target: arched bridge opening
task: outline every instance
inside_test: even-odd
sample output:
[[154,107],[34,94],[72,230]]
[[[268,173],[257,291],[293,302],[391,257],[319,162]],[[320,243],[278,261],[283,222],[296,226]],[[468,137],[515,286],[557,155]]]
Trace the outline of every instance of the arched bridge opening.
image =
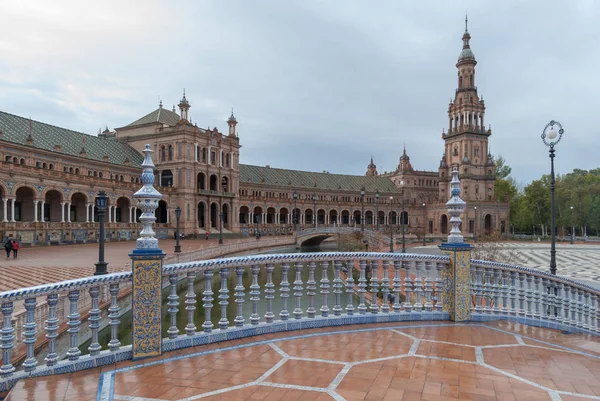
[[299,238],[298,241],[298,245],[301,247],[311,247],[320,245],[323,241],[333,236],[333,234],[314,234],[316,235],[305,238]]

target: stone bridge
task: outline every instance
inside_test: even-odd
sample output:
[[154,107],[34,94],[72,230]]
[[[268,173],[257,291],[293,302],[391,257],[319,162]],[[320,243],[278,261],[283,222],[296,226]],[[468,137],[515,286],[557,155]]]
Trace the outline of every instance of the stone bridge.
[[[299,231],[296,237],[296,242],[297,246],[316,246],[318,245],[328,238],[361,231],[361,227],[325,227],[300,231]],[[380,234],[373,230],[366,229],[363,231],[364,237],[368,242],[370,246],[380,241],[386,244],[390,244],[390,238],[384,234]]]

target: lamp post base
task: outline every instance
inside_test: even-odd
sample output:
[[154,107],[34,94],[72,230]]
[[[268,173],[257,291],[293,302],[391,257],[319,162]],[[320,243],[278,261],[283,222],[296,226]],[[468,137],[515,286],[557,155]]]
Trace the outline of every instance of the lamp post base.
[[98,262],[95,264],[96,268],[94,275],[103,275],[108,274],[107,267],[107,262],[101,261],[103,262]]
[[179,245],[175,245],[174,249],[174,253],[181,253],[181,246]]
[[218,243],[219,245],[223,244],[223,239],[221,238],[220,237]]

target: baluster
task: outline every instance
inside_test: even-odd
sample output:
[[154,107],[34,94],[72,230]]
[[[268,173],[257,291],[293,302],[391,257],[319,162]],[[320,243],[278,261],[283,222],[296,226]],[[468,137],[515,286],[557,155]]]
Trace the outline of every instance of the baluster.
[[178,274],[170,274],[168,277],[170,285],[170,294],[168,297],[168,313],[170,317],[170,326],[167,332],[170,339],[176,338],[179,332],[177,325],[177,317],[179,302],[179,298],[177,294],[177,288]]
[[359,304],[357,309],[358,309],[359,314],[366,314],[367,308],[365,303],[366,283],[366,260],[359,260],[360,274],[358,287],[358,290],[360,298]]
[[260,293],[260,287],[258,283],[258,274],[260,269],[260,265],[252,265],[251,267],[252,279],[252,283],[250,287],[250,300],[252,303],[252,313],[250,317],[250,323],[253,325],[258,325],[260,320],[258,313],[258,303],[260,299],[259,297]]
[[554,319],[558,322],[562,322],[563,318],[562,307],[563,283],[554,281],[551,281],[552,285],[551,283],[549,290],[550,292],[549,296],[552,299],[553,311],[551,310],[552,315],[552,319]]
[[443,271],[445,264],[441,262],[436,262],[436,267],[437,275],[435,285],[435,292],[436,296],[435,311],[438,312],[443,312]]
[[483,313],[491,314],[492,310],[492,303],[493,303],[491,282],[492,278],[491,268],[488,267],[483,270],[484,275],[483,280],[484,280],[483,289],[484,299],[485,305],[483,309]]
[[526,287],[525,280],[525,274],[523,273],[518,273],[519,285],[519,292],[518,296],[519,306],[518,315],[521,316],[525,316],[526,312],[525,307]]
[[119,314],[120,308],[118,304],[119,283],[114,283],[109,285],[109,290],[111,297],[111,305],[108,309],[111,329],[111,339],[108,344],[110,350],[115,351],[120,348],[121,344],[118,338],[118,327],[120,323]]
[[576,307],[576,318],[577,316],[576,327],[582,328],[583,326],[583,290],[581,289],[577,289],[577,293],[576,300],[577,300]]
[[591,305],[590,310],[590,329],[593,331],[598,332],[597,319],[598,309],[598,296],[595,294],[591,294],[591,298],[590,301]]
[[3,326],[1,331],[0,329],[1,339],[1,343],[0,347],[3,351],[3,360],[2,365],[0,368],[0,376],[7,376],[14,372],[15,368],[11,363],[11,357],[12,349],[15,344],[15,330],[11,324],[12,314],[14,310],[13,302],[9,301],[7,302],[2,302],[1,307],[3,318]]
[[510,295],[511,309],[510,314],[515,317],[518,313],[518,299],[517,301],[518,293],[518,273],[511,271],[510,274]]
[[97,286],[89,288],[89,294],[91,298],[91,308],[89,314],[89,327],[91,331],[92,336],[90,345],[88,348],[90,355],[93,356],[98,355],[101,349],[101,346],[98,341],[98,336],[100,325],[101,315],[101,311],[99,308],[99,304],[100,288]]
[[237,284],[235,288],[235,301],[237,309],[237,315],[234,320],[236,327],[241,327],[244,325],[245,321],[243,314],[243,305],[245,301],[245,294],[244,292],[245,288],[243,283],[243,279],[244,267],[238,266],[236,268]]
[[229,268],[221,268],[220,272],[221,280],[221,286],[219,292],[219,304],[221,307],[221,317],[219,321],[219,328],[222,330],[228,329],[229,325],[229,321],[227,317],[227,310],[229,295],[229,291],[227,285],[227,279],[229,275]]
[[423,308],[421,301],[422,285],[422,280],[421,269],[424,262],[419,260],[415,262],[415,266],[416,276],[414,282],[414,287],[415,299],[416,303],[414,304],[413,309],[415,311],[421,312]]
[[288,306],[288,301],[290,289],[288,278],[288,272],[290,268],[290,263],[282,263],[282,279],[280,285],[280,291],[281,295],[280,295],[282,302],[282,308],[279,315],[282,321],[287,321],[289,317]]
[[402,264],[405,269],[404,289],[405,293],[405,297],[404,308],[405,312],[411,312],[412,310],[411,294],[412,290],[412,280],[411,276],[410,269],[412,262],[410,261],[402,260]]
[[534,289],[533,293],[534,303],[534,308],[533,315],[534,319],[538,319],[541,317],[540,310],[540,300],[541,296],[539,290],[540,284],[540,280],[541,280],[539,276],[535,276],[534,279],[533,287]]
[[204,271],[205,285],[205,289],[202,300],[205,313],[205,320],[202,325],[204,332],[208,333],[212,332],[214,326],[211,320],[211,312],[213,305],[213,294],[212,287],[213,269],[208,269]]
[[493,268],[492,273],[493,280],[492,289],[494,300],[493,313],[497,315],[502,312],[501,303],[501,283],[500,285],[501,277],[501,270]]
[[272,304],[274,297],[275,290],[274,289],[275,285],[273,284],[272,277],[274,265],[270,263],[266,265],[267,281],[265,285],[265,290],[266,310],[265,319],[266,323],[273,323],[274,315],[272,309]]
[[433,293],[431,278],[430,280],[431,266],[432,262],[426,260],[425,265],[425,271],[426,273],[424,283],[425,281],[424,288],[426,302],[424,306],[426,312],[431,312],[433,307],[432,302],[432,291]]
[[476,266],[475,271],[475,277],[476,277],[474,286],[475,292],[475,299],[476,301],[474,311],[475,309],[475,313],[482,313],[483,309],[482,310],[483,300],[483,287],[482,282],[483,268],[480,266]]
[[541,315],[552,321],[556,320],[556,317],[554,313],[554,301],[555,297],[554,293],[556,286],[552,280],[544,277],[542,280],[541,296],[542,308]]
[[509,282],[510,272],[506,270],[502,270],[501,273],[502,279],[501,277],[502,282],[501,286],[500,291],[502,295],[502,314],[508,316],[510,312],[510,309],[508,301],[509,293]]
[[70,336],[70,347],[67,352],[67,356],[69,360],[73,361],[78,359],[81,353],[78,347],[78,336],[80,321],[79,322],[80,315],[78,312],[78,301],[80,293],[79,290],[73,290],[68,293],[69,304],[70,308],[70,313],[68,316],[69,322],[68,320],[67,326],[69,326],[68,332]]
[[187,335],[190,336],[194,335],[196,331],[195,321],[194,316],[196,308],[196,297],[194,285],[196,274],[195,272],[187,272],[186,276],[188,287],[185,303],[186,305],[185,309],[187,310],[188,316],[188,323],[185,329]]
[[389,275],[388,269],[390,262],[388,261],[382,261],[383,276],[382,281],[382,293],[383,297],[381,311],[384,313],[389,313],[390,309],[389,302],[390,284],[388,275]]
[[540,316],[544,319],[551,320],[551,317],[549,313],[550,306],[549,301],[549,295],[547,289],[549,284],[549,280],[545,277],[541,277],[541,282],[538,288],[540,304]]
[[303,311],[301,307],[301,302],[303,294],[303,289],[302,272],[303,264],[299,262],[296,262],[295,267],[296,278],[294,282],[294,286],[295,308],[293,313],[295,319],[302,319]]
[[307,311],[307,316],[310,318],[314,318],[316,313],[314,303],[314,298],[316,294],[316,283],[314,274],[316,267],[316,262],[309,262],[309,277],[307,283],[307,293],[309,300],[309,305]]
[[570,292],[571,288],[569,284],[564,284],[563,287],[563,292],[562,296],[563,296],[562,302],[563,308],[563,322],[568,325],[572,324],[571,323],[570,300]]
[[528,317],[533,317],[533,309],[532,305],[533,299],[533,291],[532,287],[533,277],[531,274],[527,274],[526,277],[527,286],[526,289],[526,311],[525,315]]
[[330,285],[329,286],[328,272],[329,262],[325,261],[321,263],[322,273],[321,286],[322,304],[320,310],[322,317],[328,317],[329,310],[328,305],[328,297]]
[[48,317],[45,328],[46,332],[46,337],[48,340],[48,353],[45,360],[47,366],[53,366],[57,363],[58,359],[58,355],[56,351],[56,339],[58,336],[58,323],[57,312],[58,294],[49,294],[47,297],[47,304],[49,308],[49,312]]
[[402,281],[400,275],[400,271],[402,266],[402,262],[398,260],[394,260],[393,264],[394,268],[393,289],[394,297],[394,301],[392,307],[394,313],[400,313],[402,305],[400,303],[401,283]]
[[586,291],[583,294],[584,297],[582,307],[583,305],[583,328],[586,329],[590,329],[590,321],[589,316],[591,304],[590,306],[590,293]]
[[377,314],[379,309],[377,299],[377,294],[379,290],[378,275],[377,277],[378,269],[378,260],[373,260],[369,263],[371,263],[371,269],[370,286],[371,298],[370,313]]
[[340,316],[342,312],[341,301],[342,287],[342,281],[340,276],[341,268],[342,263],[341,260],[334,260],[334,277],[333,284],[334,302],[333,311],[335,316]]
[[577,318],[578,295],[578,291],[576,287],[571,287],[570,293],[571,293],[570,311],[571,313],[571,325],[575,327],[577,326],[578,319]]
[[354,313],[353,297],[354,293],[354,286],[355,284],[353,276],[354,268],[354,261],[348,259],[347,264],[347,277],[346,288],[347,300],[346,311],[347,315],[353,315]]
[[34,345],[36,338],[37,331],[36,328],[35,316],[36,298],[26,298],[24,304],[26,312],[26,320],[24,326],[24,338],[23,342],[26,346],[26,358],[23,363],[23,367],[26,372],[31,372],[37,364],[37,361],[34,355]]

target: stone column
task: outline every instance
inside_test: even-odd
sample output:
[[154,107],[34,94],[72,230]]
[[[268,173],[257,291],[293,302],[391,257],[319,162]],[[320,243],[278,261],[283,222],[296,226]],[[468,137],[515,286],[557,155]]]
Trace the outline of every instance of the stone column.
[[470,267],[472,245],[464,243],[464,239],[459,229],[461,221],[460,216],[467,204],[460,198],[460,183],[456,166],[452,172],[451,193],[452,197],[446,204],[451,217],[450,221],[452,228],[448,237],[448,241],[440,246],[442,254],[450,257],[450,264],[442,273],[443,282],[447,284],[442,289],[444,302],[443,311],[449,313],[451,320],[457,322],[471,320],[471,295],[470,290],[471,280]]
[[34,203],[34,218],[33,222],[37,222],[38,220],[38,206],[39,200],[35,200]]
[[[166,218],[166,223],[169,224],[170,220],[170,209],[168,208],[166,208],[166,214],[167,220]],[[183,209],[182,210],[183,212]]]
[[71,202],[67,202],[67,222],[71,223],[71,213],[70,215],[71,209]]
[[144,152],[145,156],[142,166],[143,170],[142,177],[143,187],[132,196],[136,199],[142,200],[139,204],[143,212],[140,218],[143,226],[139,237],[136,241],[137,247],[129,255],[132,260],[132,297],[133,301],[132,310],[132,359],[137,360],[148,357],[158,356],[162,354],[162,336],[161,332],[162,316],[161,302],[162,298],[162,262],[165,255],[158,246],[158,240],[154,237],[153,224],[156,220],[155,211],[162,196],[153,186],[154,178],[154,165],[152,161],[150,145],[146,144]]
[[4,198],[3,201],[3,222],[8,222],[7,213],[7,203],[8,199]]
[[86,218],[85,222],[88,223],[89,223],[89,216],[90,204],[87,204],[86,202],[85,206],[86,214]]
[[[41,218],[41,222],[45,222],[45,202],[43,199],[41,202],[40,212]],[[14,205],[14,201],[13,199],[13,203]]]
[[64,213],[65,202],[61,202],[61,223],[64,223],[65,222],[65,218]]
[[11,200],[11,222],[16,222],[15,217],[15,203],[16,199],[14,198],[12,199]]

